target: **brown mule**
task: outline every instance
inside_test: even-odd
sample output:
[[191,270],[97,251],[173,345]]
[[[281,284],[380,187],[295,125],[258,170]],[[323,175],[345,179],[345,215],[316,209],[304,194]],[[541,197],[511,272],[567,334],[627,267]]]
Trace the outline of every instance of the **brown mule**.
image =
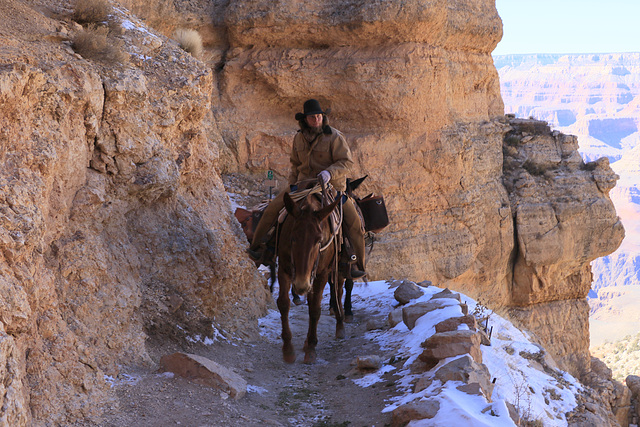
[[[338,204],[339,199],[324,208],[316,197],[310,196],[298,203],[285,193],[284,198],[285,208],[289,214],[283,225],[278,245],[278,269],[279,295],[277,301],[282,323],[283,358],[286,363],[293,363],[296,357],[292,342],[292,335],[289,323],[289,315],[290,301],[288,295],[290,287],[299,295],[308,294],[309,318],[309,326],[304,348],[305,354],[304,363],[312,363],[316,361],[317,327],[321,312],[321,302],[324,288],[335,265],[336,245],[332,242],[333,237],[330,229],[329,216]],[[336,337],[340,338],[344,337],[344,310],[340,306],[336,313]],[[344,279],[338,276],[337,291],[341,298]]]

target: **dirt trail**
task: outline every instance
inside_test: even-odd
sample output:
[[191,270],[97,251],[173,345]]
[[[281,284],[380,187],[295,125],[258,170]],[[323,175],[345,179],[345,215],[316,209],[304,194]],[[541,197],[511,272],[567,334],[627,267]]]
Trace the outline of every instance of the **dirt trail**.
[[291,306],[291,322],[298,359],[293,365],[282,362],[279,314],[272,312],[263,326],[264,336],[252,341],[219,342],[190,351],[211,359],[235,371],[248,381],[250,392],[237,402],[219,391],[192,383],[184,379],[154,372],[131,372],[132,381],[118,381],[113,387],[119,403],[100,424],[104,426],[288,426],[358,426],[383,426],[391,424],[391,414],[381,412],[387,399],[396,392],[393,373],[383,375],[384,381],[365,387],[357,386],[352,380],[364,377],[353,364],[356,357],[373,354],[382,356],[387,360],[392,356],[381,351],[377,344],[365,336],[367,329],[384,326],[386,320],[383,315],[370,312],[354,298],[355,321],[346,325],[346,340],[335,340],[335,319],[328,314],[328,298],[324,295],[322,316],[319,325],[318,361],[312,365],[302,364],[303,354],[302,349],[307,329],[308,309],[307,305]]

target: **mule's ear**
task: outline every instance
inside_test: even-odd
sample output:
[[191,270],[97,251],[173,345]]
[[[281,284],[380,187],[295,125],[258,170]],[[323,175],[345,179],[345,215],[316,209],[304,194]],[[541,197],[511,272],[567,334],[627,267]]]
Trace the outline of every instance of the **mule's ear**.
[[243,208],[238,207],[235,211],[234,215],[239,222],[241,223],[247,220],[252,215],[251,212]]
[[366,175],[358,179],[351,181],[349,181],[348,186],[350,191],[353,191],[357,189],[361,184],[368,176],[369,175]]
[[289,193],[285,193],[283,199],[286,210],[289,214],[295,217],[298,213],[299,209],[296,204],[290,196]]
[[333,203],[317,211],[316,212],[315,214],[319,221],[324,221],[331,213],[335,208],[340,201],[340,197],[338,197]]

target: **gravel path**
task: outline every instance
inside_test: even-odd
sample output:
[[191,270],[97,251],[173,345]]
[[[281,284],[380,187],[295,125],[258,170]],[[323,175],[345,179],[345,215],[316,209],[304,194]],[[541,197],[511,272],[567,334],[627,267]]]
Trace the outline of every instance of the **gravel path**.
[[189,382],[182,378],[150,371],[130,372],[128,377],[119,378],[112,387],[118,403],[112,405],[101,426],[281,426],[383,426],[391,424],[391,413],[381,413],[387,399],[396,393],[393,373],[383,374],[383,380],[364,388],[353,382],[366,374],[356,369],[354,361],[357,356],[378,355],[387,360],[392,356],[381,351],[375,342],[366,336],[366,330],[383,327],[386,320],[382,314],[370,312],[354,298],[355,320],[346,327],[346,340],[334,339],[335,321],[328,313],[328,299],[325,295],[319,327],[318,360],[314,365],[302,364],[302,348],[306,334],[308,313],[307,305],[291,306],[291,322],[298,359],[293,365],[282,362],[279,315],[274,309],[261,324],[262,336],[254,340],[217,341],[213,344],[189,350],[223,365],[239,374],[248,382],[250,391],[241,399],[236,401],[217,390]]

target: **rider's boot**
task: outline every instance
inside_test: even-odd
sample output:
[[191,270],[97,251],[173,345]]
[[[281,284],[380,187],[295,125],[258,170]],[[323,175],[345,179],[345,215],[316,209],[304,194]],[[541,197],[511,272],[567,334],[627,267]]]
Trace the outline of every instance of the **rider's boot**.
[[345,244],[344,249],[349,269],[349,278],[356,279],[363,277],[366,273],[364,270],[364,262],[365,250],[364,239],[360,245],[356,235],[355,238],[347,237],[345,240]]

